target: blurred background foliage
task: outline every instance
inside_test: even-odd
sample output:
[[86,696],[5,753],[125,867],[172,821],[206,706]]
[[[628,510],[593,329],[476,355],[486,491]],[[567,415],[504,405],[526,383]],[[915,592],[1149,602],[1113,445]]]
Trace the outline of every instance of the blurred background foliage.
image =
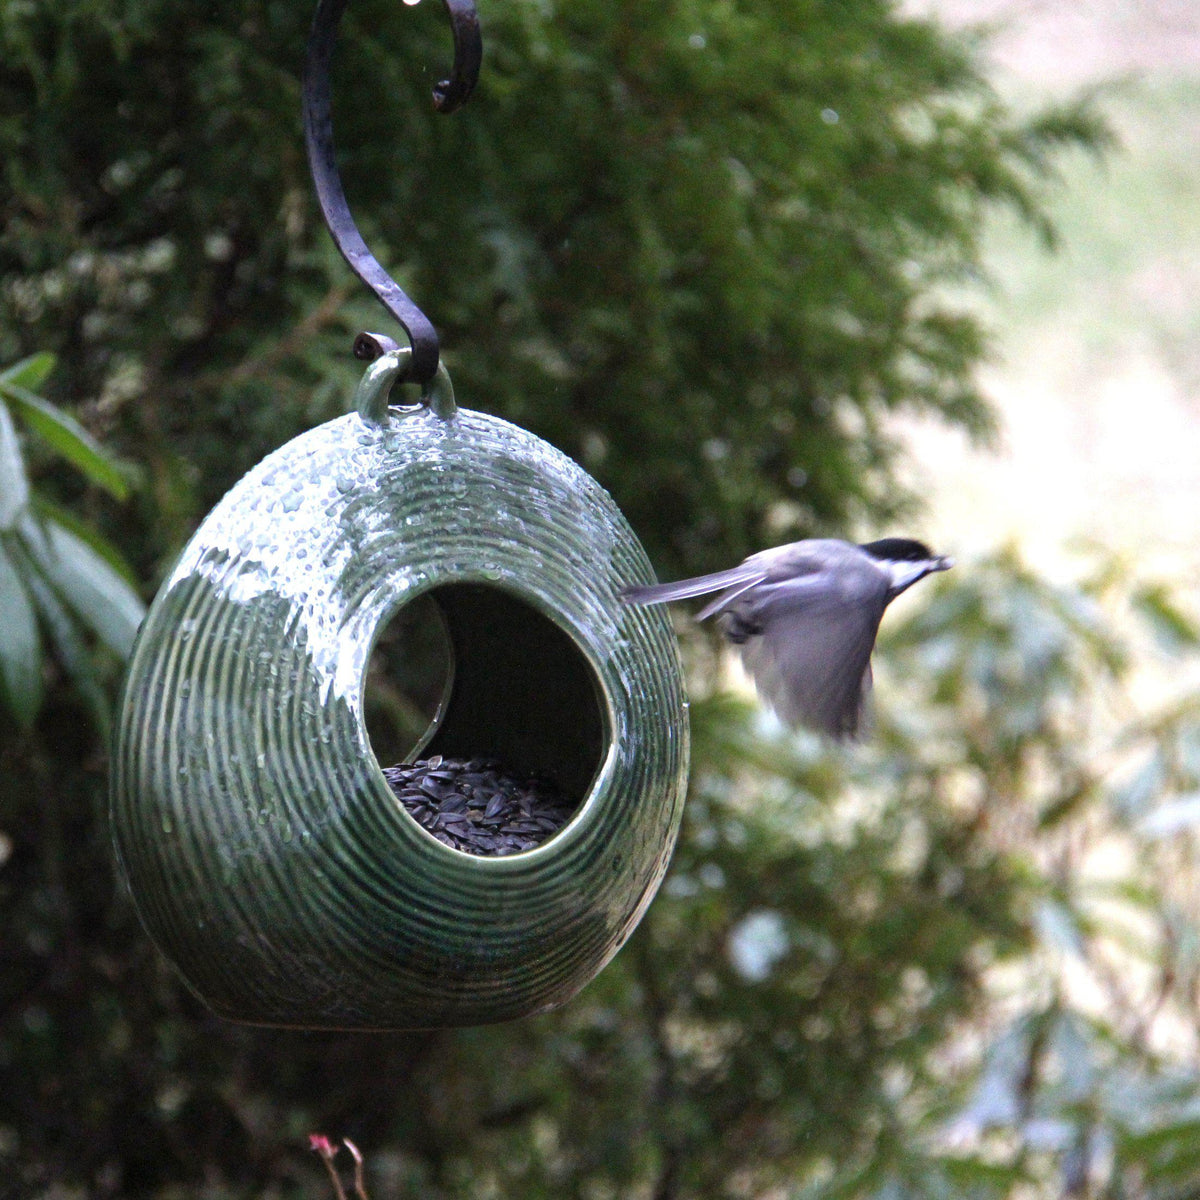
[[[234,1028],[206,1014],[150,948],[114,875],[106,822],[105,717],[140,604],[200,518],[245,469],[295,433],[344,410],[359,370],[346,352],[353,332],[387,323],[332,251],[312,204],[300,133],[298,79],[310,6],[290,0],[10,0],[0,11],[0,658],[0,1197],[327,1196],[307,1134],[350,1135],[365,1152],[374,1197],[680,1200],[721,1197],[1185,1197],[1200,1188],[1195,832],[1200,815],[1196,615],[1172,591],[1098,549],[1074,586],[1047,583],[1008,549],[974,555],[888,618],[874,740],[846,751],[788,734],[729,689],[713,642],[681,624],[690,675],[695,756],[684,830],[667,883],[629,946],[575,1002],[538,1020],[457,1033],[355,1036]],[[487,62],[479,94],[453,119],[432,114],[427,92],[449,55],[441,9],[356,0],[345,18],[336,71],[336,120],[348,193],[368,242],[436,322],[461,401],[522,423],[576,457],[616,495],[663,575],[706,570],[793,536],[920,529],[893,414],[926,414],[985,442],[996,424],[972,377],[989,344],[979,317],[955,298],[980,281],[983,220],[1007,208],[1052,246],[1045,196],[1065,152],[1108,147],[1106,126],[1087,102],[1016,114],[981,76],[976,42],[877,0],[514,0],[482,6]]]

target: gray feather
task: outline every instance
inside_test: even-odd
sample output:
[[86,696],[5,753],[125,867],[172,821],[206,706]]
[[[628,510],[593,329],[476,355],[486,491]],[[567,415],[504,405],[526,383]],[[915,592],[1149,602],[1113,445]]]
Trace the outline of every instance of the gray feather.
[[724,591],[717,597],[702,608],[696,615],[695,619],[700,622],[715,614],[726,611],[737,600],[752,589],[757,587],[764,582],[765,577],[761,572],[750,576],[743,582],[738,583]]
[[743,660],[761,695],[786,723],[807,725],[835,737],[854,737],[859,729],[870,679],[870,658],[883,608],[865,619],[843,608],[816,607],[773,616],[759,636],[749,638],[740,646]]
[[630,587],[623,589],[620,595],[624,602],[641,605],[650,605],[692,598],[743,583],[752,584],[764,578],[761,569],[752,567],[748,560],[738,566],[721,572],[663,584]]

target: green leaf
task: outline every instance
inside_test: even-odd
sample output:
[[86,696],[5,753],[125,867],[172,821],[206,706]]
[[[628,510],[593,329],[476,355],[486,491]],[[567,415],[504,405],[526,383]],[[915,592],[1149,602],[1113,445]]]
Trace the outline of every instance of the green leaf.
[[959,1188],[980,1186],[995,1190],[997,1194],[1007,1194],[1009,1190],[1027,1179],[1026,1171],[1019,1165],[989,1162],[981,1157],[961,1156],[945,1156],[933,1160],[951,1184]]
[[50,520],[63,527],[90,546],[95,552],[103,558],[136,590],[139,582],[135,571],[116,547],[101,534],[67,508],[35,492],[32,498],[32,510],[38,517]]
[[0,540],[0,688],[9,709],[22,727],[29,728],[35,719],[42,700],[42,653],[34,608],[14,562]]
[[32,390],[38,389],[53,370],[56,364],[56,357],[47,351],[26,358],[0,372],[0,389],[9,384]]
[[1150,1178],[1161,1180],[1176,1177],[1181,1174],[1191,1175],[1200,1165],[1196,1149],[1200,1144],[1200,1120],[1190,1116],[1172,1123],[1159,1123],[1142,1132],[1129,1133],[1120,1139],[1122,1155],[1130,1161],[1145,1165]]
[[73,680],[102,734],[107,737],[109,721],[107,700],[92,658],[74,622],[47,579],[42,576],[22,545],[20,550],[25,559],[22,572],[38,612],[49,631],[55,651],[66,670]]
[[1068,787],[1047,803],[1038,816],[1038,828],[1044,830],[1054,828],[1066,820],[1074,816],[1094,798],[1097,791],[1095,781],[1086,778]]
[[23,542],[63,603],[107,645],[123,658],[127,658],[145,610],[142,601],[119,573],[82,539],[53,520],[40,521],[30,518],[23,522],[20,530]]
[[20,515],[27,507],[29,499],[29,487],[20,446],[12,419],[4,405],[0,403],[0,529],[12,529]]
[[1145,586],[1138,589],[1133,596],[1133,606],[1147,621],[1161,645],[1169,652],[1200,645],[1200,630],[1195,622],[1175,601],[1169,588],[1159,584]]
[[75,465],[94,483],[108,491],[119,500],[128,496],[128,486],[118,464],[74,418],[22,386],[0,377],[0,394],[9,401],[27,425],[52,448]]

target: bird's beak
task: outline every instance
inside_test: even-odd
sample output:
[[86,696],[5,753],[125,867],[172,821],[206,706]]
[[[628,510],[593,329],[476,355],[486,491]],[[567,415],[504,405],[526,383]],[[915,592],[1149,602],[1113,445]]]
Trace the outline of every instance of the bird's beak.
[[935,560],[935,564],[932,568],[933,571],[943,571],[951,569],[955,564],[953,559],[948,556],[940,556]]

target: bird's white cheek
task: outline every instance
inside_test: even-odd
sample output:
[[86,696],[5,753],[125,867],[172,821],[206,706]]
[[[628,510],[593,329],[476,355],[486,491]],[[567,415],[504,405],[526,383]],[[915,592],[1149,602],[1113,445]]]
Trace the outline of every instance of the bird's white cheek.
[[929,572],[929,565],[925,562],[918,563],[894,563],[888,564],[892,589],[899,590],[909,587]]

